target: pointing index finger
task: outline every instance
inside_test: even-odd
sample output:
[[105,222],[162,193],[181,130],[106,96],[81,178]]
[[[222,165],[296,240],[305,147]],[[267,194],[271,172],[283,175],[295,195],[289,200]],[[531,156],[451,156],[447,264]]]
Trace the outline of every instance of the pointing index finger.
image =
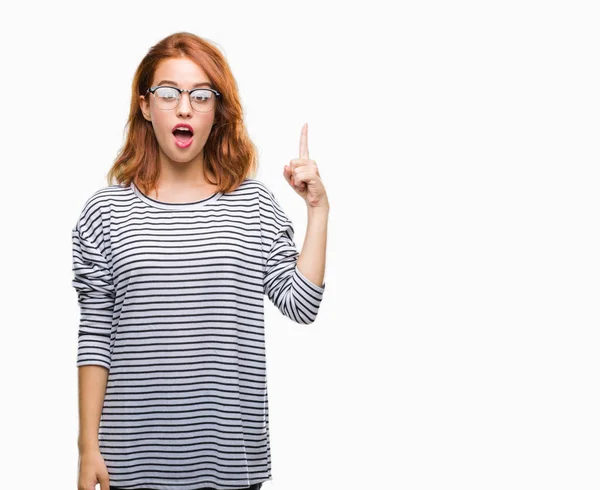
[[306,122],[304,126],[303,126],[301,134],[299,151],[300,155],[300,159],[309,159],[309,154],[307,136],[307,124]]

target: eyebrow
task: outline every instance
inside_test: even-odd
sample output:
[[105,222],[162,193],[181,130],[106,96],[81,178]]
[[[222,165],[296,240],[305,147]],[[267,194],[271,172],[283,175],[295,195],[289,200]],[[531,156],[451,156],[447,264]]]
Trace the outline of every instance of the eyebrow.
[[[170,84],[174,86],[178,86],[179,85],[175,82],[170,80],[162,80],[156,85]],[[213,87],[212,83],[208,82],[201,82],[193,85],[193,88],[197,87],[206,86]]]

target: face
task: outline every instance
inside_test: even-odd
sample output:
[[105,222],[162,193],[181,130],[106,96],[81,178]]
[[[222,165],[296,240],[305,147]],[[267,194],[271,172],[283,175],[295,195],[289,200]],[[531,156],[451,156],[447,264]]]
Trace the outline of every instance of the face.
[[[161,161],[185,163],[193,161],[202,160],[204,146],[209,136],[214,120],[216,109],[206,112],[198,112],[192,108],[188,92],[183,92],[178,107],[170,110],[161,110],[156,105],[155,96],[149,93],[146,97],[140,96],[140,106],[144,117],[152,123],[160,150]],[[174,58],[161,61],[156,70],[151,86],[164,85],[173,86],[184,89],[192,89],[196,83],[210,82],[207,75],[198,65],[186,58]],[[193,137],[190,145],[182,149],[177,145],[173,130],[178,123],[186,123],[193,127]],[[165,80],[172,81],[166,84]]]

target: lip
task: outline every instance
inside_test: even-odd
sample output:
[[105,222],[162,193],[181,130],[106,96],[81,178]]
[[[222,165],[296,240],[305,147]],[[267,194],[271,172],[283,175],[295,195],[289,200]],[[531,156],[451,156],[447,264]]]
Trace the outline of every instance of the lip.
[[189,129],[191,134],[191,139],[190,137],[189,141],[183,143],[178,141],[174,136],[176,146],[180,148],[184,148],[188,147],[192,144],[194,136],[194,132],[192,127],[188,124],[184,123],[179,123],[173,127],[172,132],[173,133],[177,128],[184,127]]
[[184,123],[178,123],[172,128],[172,132],[173,132],[178,128],[183,127],[189,129],[193,137],[194,132],[193,128],[191,125]]

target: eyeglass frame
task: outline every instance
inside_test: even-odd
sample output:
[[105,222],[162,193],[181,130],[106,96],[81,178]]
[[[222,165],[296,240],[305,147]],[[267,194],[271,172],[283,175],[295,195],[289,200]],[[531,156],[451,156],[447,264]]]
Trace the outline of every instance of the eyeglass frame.
[[[154,94],[155,91],[159,88],[170,88],[174,89],[179,92],[179,99],[177,104],[174,108],[170,109],[162,109],[158,107],[157,108],[164,111],[171,110],[178,108],[181,103],[182,97],[182,92],[188,92],[191,98],[191,92],[198,90],[207,90],[213,92],[217,98],[222,97],[222,94],[216,90],[208,87],[198,87],[190,89],[183,89],[176,87],[164,85],[161,85],[148,88],[144,97],[150,93]],[[194,108],[190,100],[190,104],[193,110],[197,112],[211,112],[209,111],[199,111]]]

